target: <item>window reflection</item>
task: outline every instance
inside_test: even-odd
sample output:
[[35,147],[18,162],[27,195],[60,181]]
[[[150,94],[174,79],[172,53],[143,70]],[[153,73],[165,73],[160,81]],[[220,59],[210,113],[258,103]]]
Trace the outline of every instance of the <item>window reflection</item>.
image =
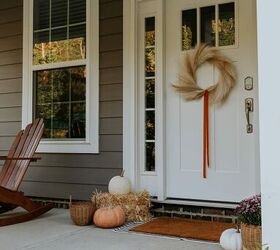
[[146,111],[146,140],[154,140],[155,138],[155,111]]
[[146,171],[155,171],[155,143],[151,142],[147,142],[146,145],[146,156],[145,154],[146,162]]
[[145,60],[145,79],[144,83],[145,87],[145,124],[144,128],[145,132],[145,171],[155,171],[155,72],[156,68],[155,45],[155,17],[146,17],[145,20],[145,48],[144,52]]
[[219,46],[225,46],[234,45],[235,43],[235,18],[234,7],[234,3],[226,3],[228,4],[223,4],[219,5],[219,19],[218,23],[219,41]]
[[33,63],[34,65],[60,62],[84,59],[86,58],[86,0],[68,0],[56,0],[52,0],[48,1],[44,0],[34,0],[33,33]]
[[146,95],[146,108],[154,108],[155,106],[155,79],[150,79],[146,80],[145,97]]
[[182,50],[188,50],[194,47],[197,42],[197,13],[196,9],[192,9],[190,10],[186,10],[182,11]]
[[36,118],[43,118],[45,123],[45,131],[43,137],[46,138],[85,138],[85,122],[86,118],[85,99],[86,85],[85,70],[85,66],[78,67],[72,67],[59,69],[36,71],[34,72],[35,94],[35,114]]
[[146,76],[154,76],[155,74],[155,48],[146,48],[145,53],[145,64],[146,72]]
[[155,44],[155,18],[153,17],[149,17],[145,19],[145,46],[147,47],[156,45]]
[[[182,50],[188,50],[193,48],[197,43],[197,30],[200,35],[200,40],[199,42],[208,44],[210,46],[229,46],[235,44],[235,3],[233,2],[228,3],[203,7],[196,9],[182,10],[182,33],[181,42]],[[197,22],[197,10],[201,11],[200,12],[200,23],[199,28]],[[216,41],[216,36],[218,32],[218,41]],[[215,21],[218,20],[218,23]]]
[[215,20],[215,6],[207,6],[209,7],[204,7],[200,9],[200,30],[201,42],[204,43],[205,43],[211,46],[215,46],[215,33],[216,29]]

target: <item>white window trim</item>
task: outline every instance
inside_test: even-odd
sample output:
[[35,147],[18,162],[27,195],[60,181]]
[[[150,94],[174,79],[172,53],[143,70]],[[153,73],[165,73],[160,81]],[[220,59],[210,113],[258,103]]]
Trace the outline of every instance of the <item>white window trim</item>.
[[[87,3],[86,50],[87,59],[85,60],[87,69],[86,74],[86,136],[85,140],[63,140],[56,141],[42,140],[36,152],[49,153],[99,153],[99,0],[87,0]],[[28,123],[32,122],[33,116],[33,83],[32,68],[40,69],[41,65],[32,66],[33,34],[33,0],[28,1],[24,1],[23,6],[24,15],[23,20],[23,78],[22,111],[22,127],[24,128]],[[75,66],[83,60],[80,61],[49,64],[47,67],[51,68],[59,66]],[[44,69],[46,68],[44,64]]]

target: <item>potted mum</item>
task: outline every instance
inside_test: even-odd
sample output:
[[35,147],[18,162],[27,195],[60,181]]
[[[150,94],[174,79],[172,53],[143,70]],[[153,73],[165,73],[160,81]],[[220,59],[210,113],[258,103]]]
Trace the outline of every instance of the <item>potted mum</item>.
[[236,209],[236,213],[240,222],[241,222],[241,235],[244,249],[249,250],[260,250],[261,248],[261,196],[260,194],[241,201],[239,205]]

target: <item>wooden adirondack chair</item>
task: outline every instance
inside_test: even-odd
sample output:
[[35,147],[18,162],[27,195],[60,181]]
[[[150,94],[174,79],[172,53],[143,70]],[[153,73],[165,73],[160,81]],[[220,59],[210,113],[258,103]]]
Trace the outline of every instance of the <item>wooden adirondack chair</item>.
[[[52,204],[42,205],[33,202],[32,200],[25,196],[23,192],[17,191],[31,161],[36,161],[41,158],[33,157],[44,131],[44,126],[43,119],[36,119],[33,123],[28,125],[25,129],[20,131],[17,135],[9,151],[7,156],[0,156],[0,160],[5,160],[4,164],[0,173],[0,226],[14,224],[30,220],[50,210],[53,206]],[[22,207],[28,212],[20,215],[11,215],[13,214],[3,216],[2,214],[17,207]]]

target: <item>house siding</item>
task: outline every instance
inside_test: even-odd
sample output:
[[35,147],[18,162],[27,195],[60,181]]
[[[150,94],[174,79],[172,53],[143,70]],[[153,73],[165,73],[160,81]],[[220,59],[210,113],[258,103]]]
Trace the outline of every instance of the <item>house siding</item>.
[[[76,199],[88,199],[94,190],[107,190],[108,181],[113,176],[119,173],[122,166],[122,77],[122,0],[100,0],[100,35],[99,39],[100,43],[100,112],[99,126],[100,154],[40,154],[42,160],[31,165],[20,188],[29,196],[55,198],[68,198],[70,194]],[[0,151],[1,155],[5,155],[21,125],[22,73],[22,44],[23,8],[21,0],[11,0],[0,2]]]

